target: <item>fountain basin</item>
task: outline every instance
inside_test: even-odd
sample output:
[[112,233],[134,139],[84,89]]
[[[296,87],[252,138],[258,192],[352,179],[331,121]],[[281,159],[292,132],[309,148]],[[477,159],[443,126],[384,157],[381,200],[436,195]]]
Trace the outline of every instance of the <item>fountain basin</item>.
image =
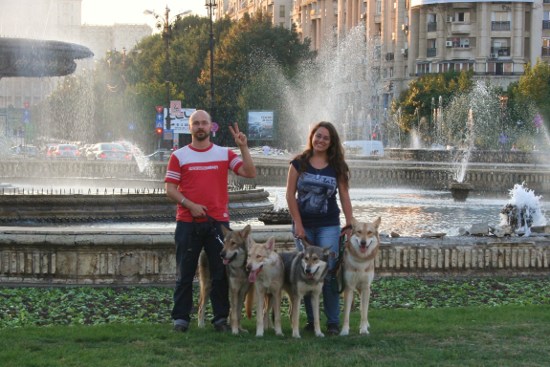
[[81,45],[59,41],[26,39],[16,38],[0,38],[0,79],[3,77],[32,77],[63,76],[68,75],[74,72],[77,66],[75,62],[76,59],[90,58],[94,54],[86,47]]
[[453,182],[450,186],[450,190],[453,198],[456,201],[462,202],[466,201],[467,198],[470,192],[473,188],[473,185],[466,183]]
[[[89,223],[105,221],[116,222],[171,221],[175,220],[176,204],[168,200],[165,193],[156,193],[152,194],[110,194],[88,195],[77,194],[73,195],[44,195],[40,194],[20,195],[0,195],[0,223],[5,225],[43,223],[74,223],[84,222]],[[243,219],[256,217],[264,211],[272,209],[273,205],[268,199],[269,193],[262,189],[250,189],[252,190],[233,191],[229,192],[229,212],[232,219]]]
[[[79,229],[50,228],[46,229],[0,227],[0,283],[14,285],[160,285],[173,286],[176,280],[176,267],[173,228],[155,232],[136,229],[132,231],[94,230],[84,226]],[[550,276],[550,238],[545,236],[517,237],[506,237],[502,238],[461,236],[432,239],[415,237],[383,238],[375,263],[377,276],[537,276]],[[252,236],[255,241],[262,242],[273,235],[279,250],[286,250],[294,245],[290,226],[269,226],[265,227],[253,227]]]

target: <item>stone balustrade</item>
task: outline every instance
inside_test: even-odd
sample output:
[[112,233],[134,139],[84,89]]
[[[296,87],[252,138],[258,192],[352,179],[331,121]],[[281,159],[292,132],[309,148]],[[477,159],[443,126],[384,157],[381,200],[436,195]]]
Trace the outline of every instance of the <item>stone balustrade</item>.
[[[31,230],[19,227],[4,227],[0,232],[0,280],[3,284],[84,285],[173,285],[175,281],[175,248],[172,231],[152,232],[137,230],[130,232],[118,231],[50,229]],[[423,238],[384,238],[376,260],[376,276],[546,276],[550,275],[550,240],[545,234],[528,237],[507,237],[503,238],[462,236],[437,239]],[[280,251],[294,246],[289,226],[267,226],[253,228],[253,237],[257,242],[266,241],[269,236],[275,236]]]
[[[352,178],[351,185],[358,188],[379,187],[404,187],[437,190],[448,189],[460,166],[455,151],[436,150],[388,149],[385,159],[352,157],[348,160]],[[525,182],[527,187],[539,194],[550,193],[550,165],[546,164],[545,152],[524,152],[474,151],[467,167],[465,181],[472,185],[474,191],[506,193],[516,184]],[[51,178],[56,179],[61,183],[68,178],[85,178],[117,181],[122,185],[131,185],[130,180],[147,181],[149,186],[161,186],[166,171],[166,163],[162,162],[151,163],[141,172],[135,162],[112,162],[49,160],[32,160],[24,161],[7,159],[0,162],[0,170],[4,179],[26,179],[26,180]],[[285,186],[290,157],[276,158],[254,157],[257,168],[257,179],[248,182],[261,186]]]

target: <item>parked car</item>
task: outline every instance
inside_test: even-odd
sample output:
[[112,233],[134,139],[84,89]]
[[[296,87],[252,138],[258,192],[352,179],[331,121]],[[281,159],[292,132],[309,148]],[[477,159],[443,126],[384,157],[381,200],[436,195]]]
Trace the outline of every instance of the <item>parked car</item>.
[[125,149],[121,144],[113,143],[97,143],[92,146],[87,152],[87,159],[92,160],[113,160],[128,161],[132,160],[132,154]]
[[152,161],[168,161],[173,151],[172,150],[164,149],[160,149],[150,154],[144,157]]
[[55,148],[51,153],[52,158],[70,158],[75,159],[80,157],[80,152],[77,145],[73,144],[58,144]]
[[19,146],[14,146],[9,149],[10,153],[14,155],[20,156],[33,157],[38,156],[39,151],[37,147],[32,145],[17,145]]
[[46,158],[53,158],[53,152],[56,150],[57,144],[48,144],[45,151]]

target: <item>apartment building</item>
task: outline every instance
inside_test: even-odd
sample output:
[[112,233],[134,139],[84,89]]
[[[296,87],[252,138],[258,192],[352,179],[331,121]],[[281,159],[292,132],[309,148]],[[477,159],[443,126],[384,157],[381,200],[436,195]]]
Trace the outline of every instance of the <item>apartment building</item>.
[[[489,78],[492,83],[506,88],[511,82],[518,80],[527,62],[534,64],[538,57],[548,61],[550,57],[550,0],[484,1],[428,0],[292,0],[289,17],[303,39],[310,38],[313,48],[320,49],[333,41],[335,37],[342,38],[356,26],[364,26],[365,37],[378,45],[380,61],[378,65],[383,80],[381,93],[386,107],[388,102],[406,88],[409,81],[423,74],[444,72],[451,70],[472,70],[477,78]],[[277,0],[219,0],[218,16],[241,17],[244,12],[264,11],[274,17],[281,15],[278,11],[282,5],[289,6]],[[278,24],[284,23],[277,17]]]

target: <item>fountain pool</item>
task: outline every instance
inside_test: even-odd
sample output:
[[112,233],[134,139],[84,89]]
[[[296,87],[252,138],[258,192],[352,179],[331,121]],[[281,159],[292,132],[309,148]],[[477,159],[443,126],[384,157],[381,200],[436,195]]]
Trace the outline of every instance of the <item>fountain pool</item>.
[[[450,236],[458,236],[461,228],[468,229],[474,224],[485,223],[496,226],[501,221],[500,212],[510,199],[507,193],[497,196],[490,197],[472,192],[466,202],[456,202],[449,191],[439,191],[402,188],[380,189],[352,189],[350,191],[355,216],[359,220],[374,220],[378,215],[382,217],[381,229],[382,233],[398,232],[402,236],[419,236],[424,233],[431,232],[443,232]],[[175,230],[175,222],[106,223],[72,224],[62,225],[69,230],[87,229],[108,230],[171,231]],[[276,208],[286,207],[285,187],[261,187],[270,193],[269,199]],[[232,221],[232,227],[239,227],[248,223],[255,227],[263,227],[264,223],[256,219],[244,221]],[[540,200],[541,210],[548,221],[548,217],[545,213],[550,212],[550,204]]]

